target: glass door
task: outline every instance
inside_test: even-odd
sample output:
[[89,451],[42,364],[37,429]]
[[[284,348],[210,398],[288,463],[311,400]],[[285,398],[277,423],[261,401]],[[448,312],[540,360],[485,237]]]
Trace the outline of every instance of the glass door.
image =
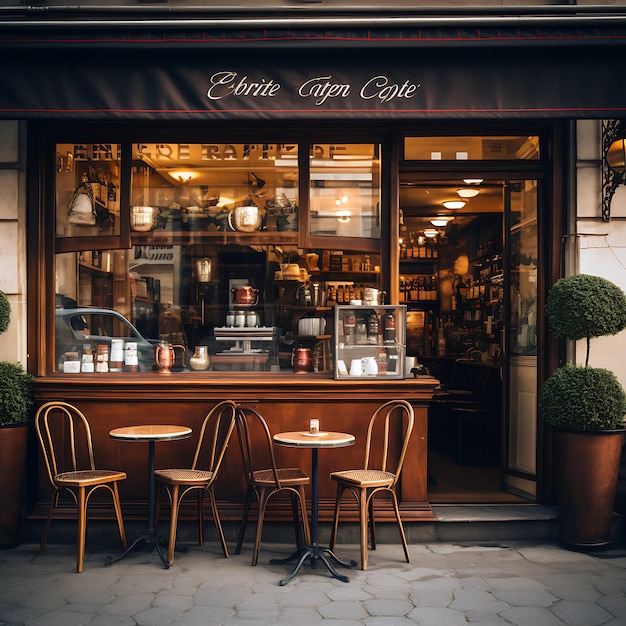
[[538,268],[538,180],[525,180],[516,182],[510,181],[505,185],[506,252],[508,272],[506,280],[508,319],[505,341],[505,352],[508,357],[506,370],[508,391],[505,395],[505,452],[504,483],[507,490],[534,498],[536,493],[537,405],[538,374],[537,351],[537,300],[539,275]]

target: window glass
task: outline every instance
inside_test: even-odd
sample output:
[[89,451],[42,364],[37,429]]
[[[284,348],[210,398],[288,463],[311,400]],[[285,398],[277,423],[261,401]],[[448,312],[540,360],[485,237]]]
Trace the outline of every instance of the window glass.
[[[175,372],[268,372],[293,371],[292,354],[298,349],[308,350],[310,372],[333,373],[333,306],[362,298],[365,287],[380,289],[381,261],[369,242],[362,253],[352,247],[348,253],[339,246],[306,247],[299,216],[298,144],[227,144],[133,143],[130,150],[131,162],[118,164],[118,168],[130,174],[127,196],[116,202],[129,208],[131,249],[90,249],[88,237],[83,249],[56,254],[56,369],[63,373],[150,372],[166,369]],[[344,235],[367,238],[380,234],[379,204],[380,178],[377,147],[367,144],[329,147],[315,157],[312,183],[318,211],[323,197],[346,195],[351,212]],[[69,190],[72,186],[59,180],[58,190]],[[320,221],[318,233],[329,228]]]
[[539,136],[454,136],[404,137],[404,159],[410,161],[487,161],[518,160],[536,160],[540,158],[539,143]]
[[310,153],[310,234],[314,236],[326,236],[376,238],[380,238],[380,169],[379,146],[375,144],[337,144],[312,145]]
[[296,232],[298,227],[298,191],[297,144],[217,144],[146,143],[133,145],[133,165],[131,173],[131,229],[136,232],[161,231],[182,231],[200,234],[206,232],[270,232],[279,231]]
[[120,146],[116,144],[75,144],[63,143],[56,146],[56,236],[60,238],[75,237],[98,237],[120,235],[120,211],[119,190],[120,168]]

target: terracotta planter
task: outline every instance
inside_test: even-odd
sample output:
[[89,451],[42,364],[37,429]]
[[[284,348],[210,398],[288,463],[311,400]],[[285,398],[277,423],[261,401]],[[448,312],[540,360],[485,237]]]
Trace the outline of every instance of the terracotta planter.
[[564,546],[582,550],[587,549],[595,549],[607,546],[610,541],[610,533],[621,454],[625,433],[624,429],[607,431],[569,432],[563,431],[555,432],[557,447],[556,467],[558,490],[558,518],[560,539]]
[[23,501],[24,479],[26,467],[26,460],[28,433],[28,424],[0,426],[0,489],[3,505],[0,509],[0,548],[7,548],[19,544]]

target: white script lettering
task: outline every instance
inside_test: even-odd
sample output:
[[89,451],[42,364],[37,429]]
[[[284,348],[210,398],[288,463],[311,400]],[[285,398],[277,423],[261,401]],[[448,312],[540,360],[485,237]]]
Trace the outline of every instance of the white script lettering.
[[273,79],[268,80],[264,78],[257,82],[250,81],[247,75],[242,77],[238,80],[238,73],[230,71],[223,71],[215,74],[210,77],[210,81],[211,85],[207,91],[207,97],[212,100],[219,100],[229,95],[257,97],[274,97],[282,87],[279,83],[275,83]]
[[316,106],[320,106],[329,98],[341,97],[346,98],[350,93],[350,85],[333,83],[329,82],[331,78],[330,76],[322,76],[309,79],[302,84],[298,91],[299,95],[303,97],[307,97],[311,96],[316,98],[314,102]]
[[360,94],[363,99],[370,99],[375,98],[379,99],[381,103],[389,102],[395,98],[409,98],[413,97],[417,89],[420,85],[413,84],[406,81],[401,85],[395,83],[391,83],[387,77],[379,75],[370,79],[362,88]]

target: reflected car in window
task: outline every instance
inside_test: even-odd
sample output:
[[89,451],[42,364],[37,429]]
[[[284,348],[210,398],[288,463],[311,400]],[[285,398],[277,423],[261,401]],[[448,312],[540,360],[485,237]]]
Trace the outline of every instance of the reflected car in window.
[[99,343],[107,346],[109,356],[111,353],[111,339],[124,339],[124,347],[129,341],[137,344],[138,371],[152,371],[155,367],[155,343],[144,338],[129,320],[115,310],[89,307],[81,308],[56,308],[56,350],[57,364],[59,371],[68,371],[63,366],[68,358],[82,360],[82,355],[86,352],[91,351],[95,361]]

